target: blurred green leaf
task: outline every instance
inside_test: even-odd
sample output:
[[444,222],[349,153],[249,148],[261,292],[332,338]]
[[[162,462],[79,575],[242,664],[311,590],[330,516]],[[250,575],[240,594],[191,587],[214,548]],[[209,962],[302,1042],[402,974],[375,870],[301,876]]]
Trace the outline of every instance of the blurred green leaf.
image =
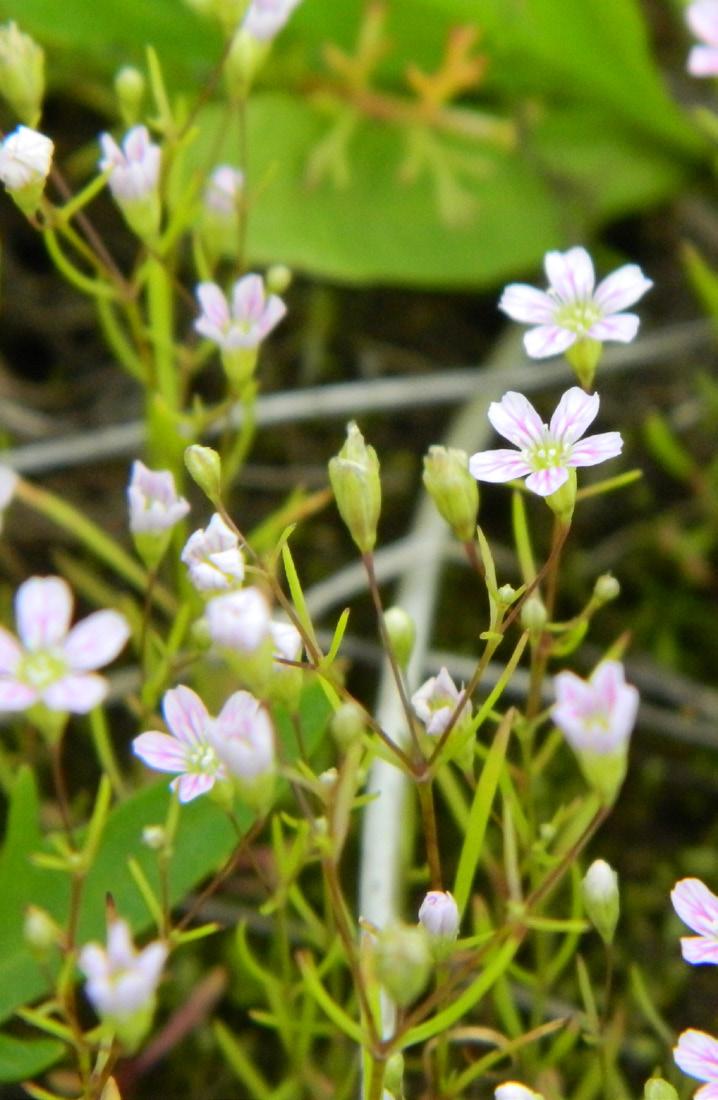
[[64,1049],[64,1044],[52,1039],[22,1040],[6,1035],[0,1034],[0,1082],[10,1082],[29,1079],[42,1072],[59,1059]]

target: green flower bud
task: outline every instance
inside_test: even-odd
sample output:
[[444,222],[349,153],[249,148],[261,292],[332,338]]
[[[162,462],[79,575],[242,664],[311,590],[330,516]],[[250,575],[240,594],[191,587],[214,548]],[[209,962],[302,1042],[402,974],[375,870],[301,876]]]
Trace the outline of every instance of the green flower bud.
[[43,956],[52,948],[62,942],[63,934],[59,926],[46,910],[30,904],[26,909],[23,927],[23,937],[30,950]]
[[582,882],[582,893],[586,913],[607,946],[612,943],[620,911],[620,901],[617,874],[606,861],[599,859],[592,863]]
[[398,1051],[388,1059],[386,1065],[384,1081],[384,1088],[391,1094],[398,1097],[403,1096],[404,1064],[404,1056]]
[[432,954],[427,934],[423,926],[410,926],[398,923],[381,932],[375,945],[375,968],[377,977],[393,1000],[402,1007],[409,1005],[421,994],[428,982],[433,966]]
[[525,601],[521,609],[520,618],[522,627],[526,630],[534,637],[542,633],[547,621],[547,614],[546,609],[540,597],[534,594]]
[[557,491],[544,498],[553,512],[564,524],[569,525],[571,521],[575,504],[577,488],[577,478],[575,468],[569,468],[568,473],[568,479]]
[[607,603],[617,598],[620,593],[620,584],[618,580],[610,574],[604,574],[597,578],[594,587],[594,599],[601,604]]
[[269,293],[279,295],[284,294],[290,286],[292,282],[293,274],[291,270],[287,265],[281,264],[274,264],[265,272],[265,285]]
[[184,456],[185,466],[194,481],[215,506],[219,507],[221,502],[221,482],[222,470],[220,456],[215,450],[209,447],[194,444],[185,449]]
[[347,439],[339,454],[329,461],[329,476],[339,512],[361,554],[369,553],[375,545],[377,528],[381,507],[381,487],[379,475],[379,460],[373,447],[367,445],[356,423],[352,422],[347,426]]
[[44,51],[30,36],[24,33],[12,21],[0,27],[0,88],[3,96],[20,121],[28,127],[35,128],[40,120],[45,87],[44,70]]
[[140,70],[133,66],[124,66],[115,74],[114,86],[121,118],[127,128],[134,126],[140,119],[141,109],[146,87],[146,79]]
[[479,496],[478,483],[468,470],[468,457],[464,451],[432,445],[424,459],[423,481],[439,512],[450,527],[457,539],[466,542],[475,538]]
[[500,587],[497,592],[497,598],[505,607],[509,607],[515,599],[517,594],[516,590],[512,585],[507,583]]
[[161,825],[146,825],[142,831],[142,841],[145,846],[154,851],[160,851],[165,847],[167,840],[167,836],[165,828]]
[[603,350],[601,341],[588,338],[578,341],[565,351],[566,358],[575,372],[579,382],[586,392],[591,392],[594,375]]
[[674,1087],[661,1078],[653,1078],[646,1082],[643,1095],[645,1100],[678,1100],[678,1094]]
[[271,48],[271,41],[260,41],[248,32],[240,28],[233,36],[230,48],[226,59],[224,71],[227,91],[231,99],[243,99],[248,93],[257,75],[267,58]]
[[354,703],[348,702],[343,704],[335,711],[330,723],[330,731],[340,749],[345,751],[362,737],[366,729],[366,721],[364,713],[360,707]]
[[416,629],[413,619],[401,608],[397,606],[392,606],[385,613],[385,624],[397,661],[402,668],[406,668],[412,653],[416,637]]

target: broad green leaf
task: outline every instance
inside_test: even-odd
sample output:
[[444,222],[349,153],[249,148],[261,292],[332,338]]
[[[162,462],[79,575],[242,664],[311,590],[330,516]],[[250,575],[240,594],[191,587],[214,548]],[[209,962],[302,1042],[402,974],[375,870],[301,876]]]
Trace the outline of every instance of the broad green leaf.
[[10,1082],[29,1079],[41,1073],[59,1059],[64,1050],[64,1044],[54,1039],[22,1040],[0,1033],[0,1082]]

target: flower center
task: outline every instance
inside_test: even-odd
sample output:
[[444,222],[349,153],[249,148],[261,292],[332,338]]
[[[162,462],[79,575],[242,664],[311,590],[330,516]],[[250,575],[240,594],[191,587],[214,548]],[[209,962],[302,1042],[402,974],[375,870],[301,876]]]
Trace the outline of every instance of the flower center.
[[560,327],[574,333],[579,336],[585,336],[593,325],[602,318],[602,312],[593,300],[577,301],[567,303],[557,302],[557,307],[554,317],[555,323]]
[[212,775],[216,773],[219,767],[219,761],[215,751],[209,743],[204,742],[198,745],[188,752],[186,759],[188,772]]
[[554,439],[546,432],[542,440],[522,452],[522,456],[531,466],[534,471],[555,468],[564,468],[570,455],[570,447],[559,440]]
[[67,663],[63,656],[51,650],[42,650],[28,653],[24,657],[20,666],[18,676],[21,681],[38,690],[42,690],[61,679],[68,671]]

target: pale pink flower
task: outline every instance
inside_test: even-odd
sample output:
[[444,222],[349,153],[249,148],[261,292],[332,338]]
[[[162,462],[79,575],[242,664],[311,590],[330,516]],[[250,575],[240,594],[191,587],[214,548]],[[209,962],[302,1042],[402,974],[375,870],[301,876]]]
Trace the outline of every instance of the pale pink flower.
[[673,1051],[674,1061],[684,1073],[706,1083],[694,1094],[696,1100],[718,1100],[718,1040],[705,1032],[693,1029],[682,1032]]
[[109,133],[103,133],[100,137],[100,143],[103,155],[99,162],[100,170],[110,172],[108,182],[112,195],[120,205],[143,202],[154,195],[158,188],[161,158],[161,148],[151,142],[147,128],[140,125],[132,128],[125,134],[121,148]]
[[223,219],[231,218],[237,214],[237,202],[244,185],[244,176],[241,171],[231,166],[224,165],[216,168],[210,176],[204,194],[204,207],[210,214]]
[[424,725],[428,734],[437,737],[441,736],[447,728],[456,709],[461,705],[463,718],[467,716],[467,709],[468,702],[465,698],[465,692],[458,689],[446,668],[442,667],[437,676],[429,678],[411,697],[411,702],[415,712]]
[[285,316],[287,307],[279,296],[272,294],[267,295],[262,277],[256,274],[249,274],[235,282],[232,292],[231,309],[226,297],[218,285],[210,282],[199,283],[196,292],[203,313],[195,322],[195,328],[199,333],[215,343],[224,351],[256,348]]
[[123,919],[115,918],[108,923],[107,948],[93,942],[82,948],[77,962],[87,978],[85,990],[89,1000],[101,1018],[117,1021],[125,1021],[144,1011],[153,1004],[157,988],[168,952],[166,945],[156,940],[139,952],[135,951],[128,924]]
[[636,688],[626,683],[622,663],[612,660],[607,660],[600,663],[586,682],[570,671],[561,672],[553,679],[556,701],[551,709],[552,720],[561,730],[569,743],[576,751],[600,755],[609,755],[625,750],[635,723],[639,702],[639,694]]
[[186,803],[209,791],[217,781],[227,776],[215,749],[212,736],[215,720],[211,718],[202,700],[188,687],[180,685],[165,692],[162,705],[165,723],[171,734],[154,731],[144,732],[133,740],[133,752],[148,766],[156,770],[178,774],[169,786],[178,793],[179,802]]
[[274,656],[288,661],[299,661],[303,644],[300,633],[292,623],[280,620],[272,620],[269,625],[269,632],[274,644]]
[[699,935],[692,937],[683,937],[681,941],[682,957],[691,964],[701,964],[705,963],[718,964],[718,899],[701,880],[694,878],[685,878],[676,883],[671,894],[671,899],[675,910],[682,921]]
[[270,609],[266,599],[258,588],[252,586],[211,599],[207,605],[206,612],[209,634],[215,644],[231,649],[247,652],[254,652],[269,635],[270,625]]
[[214,592],[230,590],[239,586],[244,578],[245,565],[237,534],[231,530],[219,514],[215,512],[206,529],[199,529],[190,536],[181,554],[181,559],[188,569],[189,578],[194,586],[201,592]]
[[543,1100],[542,1094],[537,1093],[526,1086],[517,1082],[506,1082],[496,1088],[494,1095],[496,1100]]
[[272,724],[266,708],[248,691],[238,691],[229,698],[211,728],[211,736],[216,752],[230,776],[246,783],[268,775],[274,772],[275,764],[274,737]]
[[449,939],[455,939],[458,933],[460,917],[456,902],[451,893],[447,891],[430,891],[426,895],[420,907],[418,915],[419,921],[431,936]]
[[639,325],[638,315],[621,312],[642,297],[653,284],[643,274],[637,265],[623,265],[596,286],[592,259],[583,247],[575,247],[564,253],[553,251],[546,254],[544,264],[550,286],[546,292],[524,284],[511,284],[505,288],[498,306],[515,321],[537,325],[525,334],[524,343],[527,354],[533,358],[544,358],[564,352],[579,340],[630,342],[636,335]]
[[548,425],[543,422],[531,403],[520,393],[509,391],[501,400],[490,404],[488,416],[495,429],[516,446],[518,450],[501,449],[479,452],[469,458],[469,470],[478,481],[503,482],[526,476],[526,487],[541,496],[550,496],[568,481],[570,468],[596,465],[621,453],[623,442],[619,432],[608,432],[581,438],[598,413],[600,400],[598,394],[588,395],[578,387],[573,387],[564,393]]
[[120,613],[110,610],[95,612],[70,629],[74,598],[67,583],[60,577],[34,577],[23,583],[15,595],[15,610],[19,642],[5,629],[0,626],[0,711],[21,711],[41,702],[52,711],[86,714],[104,699],[108,690],[108,682],[94,671],[114,660],[124,646],[130,634],[128,623]]
[[242,23],[242,28],[255,38],[261,41],[268,41],[275,37],[285,25],[290,16],[301,0],[252,0]]
[[686,7],[685,16],[689,27],[695,36],[705,44],[692,47],[687,64],[688,72],[692,75],[698,77],[718,76],[718,0],[697,0]]
[[149,469],[138,459],[132,465],[130,481],[127,490],[130,529],[133,534],[147,534],[156,535],[164,532],[173,526],[189,512],[191,506],[184,498],[178,497],[173,476],[170,471],[154,471]]
[[30,186],[43,186],[50,172],[54,148],[52,140],[42,133],[22,125],[4,138],[0,146],[0,178],[9,192],[19,191]]

